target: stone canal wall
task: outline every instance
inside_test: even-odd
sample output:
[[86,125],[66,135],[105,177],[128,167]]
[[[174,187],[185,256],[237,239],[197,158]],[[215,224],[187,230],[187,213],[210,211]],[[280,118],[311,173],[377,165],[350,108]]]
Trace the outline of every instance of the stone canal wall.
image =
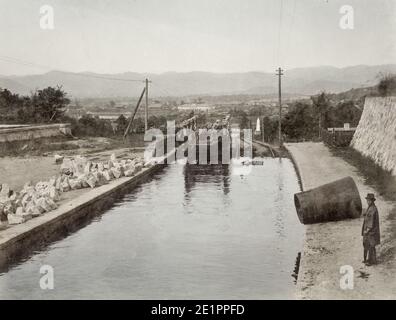
[[174,155],[177,149],[173,149],[162,157],[153,159],[147,162],[143,168],[137,173],[130,177],[124,176],[105,184],[90,190],[84,189],[75,190],[69,192],[76,192],[74,197],[70,198],[60,203],[57,209],[47,212],[47,213],[0,231],[0,272],[6,269],[14,263],[29,256],[34,250],[39,250],[51,242],[61,238],[90,222],[92,218],[101,214],[112,205],[115,201],[131,191],[139,184],[145,181],[154,173],[164,167],[166,162]]
[[10,128],[0,128],[0,142],[8,142],[29,140],[56,136],[65,135],[71,135],[71,131],[70,124],[53,124],[51,125],[27,126],[14,127]]
[[158,164],[145,168],[133,177],[124,177],[114,180],[110,183],[85,192],[66,202],[60,204],[58,208],[43,215],[30,220],[22,224],[15,225],[10,228],[0,231],[0,270],[6,268],[15,261],[28,257],[30,253],[43,247],[52,241],[59,239],[89,223],[93,217],[101,214],[113,204],[116,200],[132,190],[138,184],[144,181],[153,173],[164,166]]
[[396,176],[396,97],[371,97],[365,99],[364,109],[358,126],[351,143],[351,146],[363,155],[372,159],[380,166],[384,169],[391,172]]

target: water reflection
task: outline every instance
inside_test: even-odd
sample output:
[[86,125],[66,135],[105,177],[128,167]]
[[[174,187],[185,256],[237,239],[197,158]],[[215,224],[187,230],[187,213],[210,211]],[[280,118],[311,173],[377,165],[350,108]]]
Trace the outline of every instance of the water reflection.
[[284,206],[282,205],[285,199],[284,200],[284,195],[285,195],[283,191],[284,187],[284,170],[282,170],[282,158],[278,158],[280,170],[277,171],[277,188],[278,192],[277,192],[275,200],[276,206],[275,229],[277,234],[282,238],[285,238],[284,227]]
[[223,165],[219,164],[211,165],[186,164],[183,171],[184,177],[185,195],[187,199],[189,197],[191,192],[195,187],[197,183],[201,183],[214,184],[220,187],[223,191],[224,195],[227,195],[230,191],[230,172],[229,165]]

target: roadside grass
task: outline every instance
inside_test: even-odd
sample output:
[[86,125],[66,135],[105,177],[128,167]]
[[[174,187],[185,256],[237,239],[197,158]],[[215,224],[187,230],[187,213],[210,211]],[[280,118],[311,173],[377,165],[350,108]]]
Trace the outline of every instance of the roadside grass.
[[[395,202],[396,200],[396,177],[389,172],[383,169],[373,161],[373,160],[362,155],[357,151],[350,147],[343,148],[329,147],[333,155],[340,157],[358,169],[358,171],[364,179],[366,184],[377,190],[379,195],[387,201]],[[389,223],[389,226],[386,231],[393,236],[382,241],[379,259],[384,262],[392,262],[396,256],[396,202],[386,219]]]

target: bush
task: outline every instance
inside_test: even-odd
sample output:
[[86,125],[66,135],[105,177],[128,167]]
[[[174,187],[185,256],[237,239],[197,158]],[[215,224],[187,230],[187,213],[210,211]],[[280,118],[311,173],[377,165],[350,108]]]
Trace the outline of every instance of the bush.
[[110,120],[104,120],[97,117],[93,117],[90,115],[84,115],[78,120],[72,119],[70,118],[69,122],[71,123],[71,127],[73,135],[80,136],[98,136],[105,137],[114,136],[114,132]]
[[387,96],[396,94],[396,75],[392,74],[386,74],[388,75],[383,75],[378,84],[377,87],[378,92],[380,96]]
[[0,99],[1,121],[5,123],[39,123],[58,122],[62,117],[66,107],[70,102],[62,88],[58,86],[57,88],[49,87],[41,90],[37,90],[29,97],[11,93],[8,89],[0,89]]
[[312,106],[306,103],[298,102],[291,109],[282,120],[282,130],[284,134],[286,134],[287,138],[292,140],[304,138],[305,139],[310,139],[317,135],[317,122],[314,111]]

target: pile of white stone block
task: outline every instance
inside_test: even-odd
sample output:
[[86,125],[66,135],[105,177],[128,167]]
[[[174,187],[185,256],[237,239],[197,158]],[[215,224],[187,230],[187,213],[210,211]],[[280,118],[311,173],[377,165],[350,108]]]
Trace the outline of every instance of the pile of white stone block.
[[59,201],[61,193],[83,188],[94,188],[108,183],[112,180],[120,178],[124,176],[131,177],[141,170],[145,166],[143,160],[139,157],[135,157],[125,160],[117,160],[113,153],[108,161],[100,162],[93,162],[82,156],[77,156],[73,159],[67,158],[63,160],[60,170],[60,175],[52,178],[48,181],[41,181],[34,185],[30,183],[26,183],[20,192],[11,191],[7,184],[2,184],[0,192],[0,216],[6,216],[9,224],[19,224],[57,208],[56,202]]
[[30,183],[26,183],[20,192],[11,191],[7,184],[2,184],[0,194],[0,214],[6,216],[9,224],[17,224],[22,223],[34,217],[39,216],[44,213],[56,209],[57,207],[56,201],[59,201],[59,191],[54,187],[55,179],[50,179],[52,180],[44,182],[40,181],[35,186]]
[[61,174],[56,181],[56,188],[64,192],[77,189],[90,187],[93,188],[108,183],[112,180],[117,179],[124,176],[128,177],[132,176],[143,168],[144,164],[142,159],[137,157],[125,160],[117,160],[113,153],[108,161],[102,162],[93,162],[88,160],[84,157],[78,156],[73,159],[64,159],[61,168]]

